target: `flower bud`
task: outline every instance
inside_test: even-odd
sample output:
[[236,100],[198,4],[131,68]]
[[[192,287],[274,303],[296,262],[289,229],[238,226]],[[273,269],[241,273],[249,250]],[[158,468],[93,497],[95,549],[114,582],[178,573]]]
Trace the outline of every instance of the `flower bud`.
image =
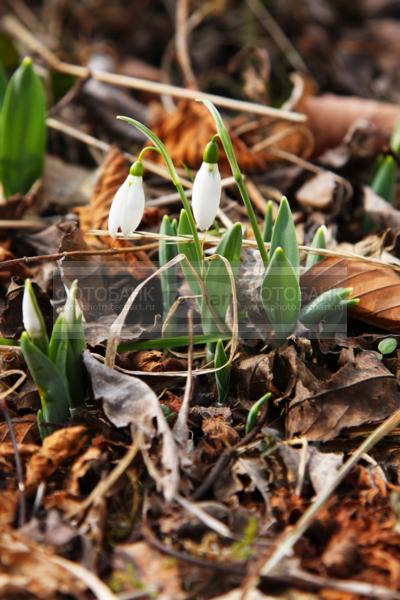
[[32,342],[45,352],[47,350],[48,340],[44,319],[38,304],[30,279],[26,279],[25,282],[22,306],[22,316],[24,327]]
[[129,174],[125,181],[117,191],[112,202],[108,222],[108,227],[110,235],[115,239],[119,228],[125,237],[134,232],[140,223],[143,217],[145,202],[145,198],[143,186],[143,165],[141,161],[137,161],[131,166]]
[[218,147],[216,142],[213,138],[207,145],[204,152],[204,160],[195,178],[192,193],[192,206],[194,217],[198,226],[202,230],[206,230],[210,228],[217,214],[219,208],[221,195],[221,178],[218,167]]
[[67,297],[63,312],[65,320],[68,324],[75,324],[77,320],[82,314],[79,304],[77,300],[78,287],[77,280],[74,280],[70,288],[65,286]]

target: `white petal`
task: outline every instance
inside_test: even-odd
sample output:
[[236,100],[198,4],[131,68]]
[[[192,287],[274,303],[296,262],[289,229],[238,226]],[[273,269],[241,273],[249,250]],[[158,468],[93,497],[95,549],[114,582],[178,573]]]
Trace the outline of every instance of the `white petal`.
[[122,211],[122,221],[120,225],[123,235],[128,236],[136,230],[142,220],[145,204],[145,196],[143,186],[142,177],[130,176],[129,181],[129,187]]
[[192,193],[192,203],[193,213],[198,226],[202,230],[207,230],[212,224],[215,218],[219,208],[221,195],[221,179],[217,164],[210,164],[203,162],[195,178]]
[[[23,296],[22,311],[23,321],[24,327],[28,334],[32,338],[39,338],[42,334],[42,325],[40,320],[38,316],[29,291],[25,288]],[[32,289],[31,293],[33,293]]]
[[110,210],[109,214],[108,223],[108,227],[110,235],[114,238],[116,238],[119,227],[122,225],[123,218],[122,214],[122,210],[125,203],[128,192],[129,186],[129,176],[120,187],[117,191],[113,199]]

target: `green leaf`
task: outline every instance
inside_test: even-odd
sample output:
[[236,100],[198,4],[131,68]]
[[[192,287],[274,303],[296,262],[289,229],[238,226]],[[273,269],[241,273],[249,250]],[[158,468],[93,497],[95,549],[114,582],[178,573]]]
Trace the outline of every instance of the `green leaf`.
[[392,133],[390,140],[390,146],[392,150],[396,153],[400,152],[400,121],[398,121],[395,126]]
[[[163,302],[164,317],[166,316],[176,298],[177,286],[176,267],[172,267],[160,274],[161,287]],[[163,239],[159,239],[159,260],[160,266],[164,266],[178,254],[178,248],[176,243]],[[164,236],[176,236],[176,230],[168,215],[164,215],[160,228],[160,234]]]
[[270,243],[271,241],[273,226],[273,203],[270,199],[267,204],[265,214],[264,220],[263,237],[263,241],[266,243]]
[[216,345],[214,363],[214,367],[219,370],[215,372],[216,383],[218,396],[218,404],[224,404],[228,395],[231,371],[231,366],[228,362],[228,359],[224,347],[223,343],[221,339],[219,339]]
[[[118,352],[125,352],[137,350],[167,349],[172,348],[187,347],[190,341],[188,336],[175,336],[158,339],[148,340],[141,340],[133,342],[124,342],[118,346]],[[231,338],[231,334],[222,335],[220,334],[201,334],[193,336],[193,340],[192,341],[193,345],[202,345],[216,343],[220,338],[227,340]]]
[[293,267],[287,258],[283,249],[279,247],[274,250],[270,263],[267,268],[261,287],[261,300],[270,323],[277,335],[279,339],[284,338],[292,332],[296,325],[300,309],[301,301],[301,293],[296,273]]
[[271,243],[269,255],[272,256],[278,247],[282,248],[288,261],[289,261],[293,268],[297,278],[299,277],[299,254],[295,228],[292,213],[288,201],[286,197],[282,197],[278,213],[272,232]]
[[393,353],[397,348],[397,341],[395,338],[389,337],[384,339],[383,339],[379,342],[378,347],[379,352],[384,355],[388,355]]
[[44,87],[41,80],[34,71],[31,60],[26,58],[11,78],[7,87],[0,117],[0,177],[6,198],[16,193],[27,193],[34,182],[42,176],[45,155],[46,141],[46,127],[45,123],[46,111]]
[[[326,228],[323,224],[317,230],[312,241],[311,246],[312,248],[321,249],[326,249]],[[315,254],[308,253],[306,261],[306,269],[308,269],[321,260],[324,256]]]
[[375,193],[388,202],[392,204],[395,198],[396,185],[397,165],[395,159],[391,156],[385,156],[380,163],[379,167],[371,183],[371,187]]
[[51,361],[56,364],[60,344],[67,339],[67,333],[66,324],[63,315],[60,315],[54,323],[48,349],[48,356]]
[[[179,242],[178,247],[179,253],[184,254],[193,267],[200,276],[201,272],[201,263],[199,262],[198,255],[195,244],[192,238],[186,242]],[[181,266],[185,277],[194,295],[199,295],[201,291],[198,280],[185,261],[182,261]],[[178,226],[178,236],[188,236],[192,234],[188,215],[186,210],[182,208],[180,215]]]
[[20,343],[24,358],[28,367],[30,373],[38,389],[42,405],[42,415],[44,420],[53,423],[62,424],[68,421],[70,400],[67,381],[65,375],[60,372],[49,358],[31,342],[26,332],[24,332],[21,337]]
[[202,299],[201,303],[202,329],[205,334],[212,334],[225,329],[225,316],[232,294],[231,284],[228,272],[223,260],[216,255],[208,264],[204,282],[207,299]]
[[300,314],[299,319],[303,324],[310,325],[318,324],[327,314],[333,311],[338,310],[343,306],[342,301],[347,300],[352,291],[352,288],[333,288],[335,289],[328,290],[324,292],[303,308]]
[[236,277],[240,260],[242,241],[242,228],[240,223],[235,223],[229,230],[225,232],[218,245],[215,253],[220,255],[227,259],[231,265],[234,274]]
[[6,90],[7,84],[7,78],[6,73],[1,63],[0,64],[0,111],[2,106]]
[[86,348],[86,343],[82,321],[82,317],[80,314],[74,323],[67,325],[68,329],[68,342],[66,362],[66,373],[68,384],[70,400],[71,415],[74,409],[80,408],[83,403],[84,382],[83,365],[82,353]]
[[268,392],[264,395],[257,401],[255,403],[250,410],[247,417],[245,431],[246,436],[253,428],[256,424],[257,419],[260,412],[264,406],[269,400],[271,398],[272,394]]

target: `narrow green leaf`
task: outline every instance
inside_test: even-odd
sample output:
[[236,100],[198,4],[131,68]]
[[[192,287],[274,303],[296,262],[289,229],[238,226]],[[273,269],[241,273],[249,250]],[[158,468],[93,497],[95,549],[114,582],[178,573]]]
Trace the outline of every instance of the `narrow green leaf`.
[[7,84],[7,76],[2,64],[0,62],[0,111],[2,106],[6,90]]
[[[164,316],[167,314],[176,298],[177,286],[176,268],[174,266],[160,274],[160,278],[163,303]],[[169,240],[160,239],[159,244],[159,260],[160,266],[164,266],[178,254],[178,248],[176,243],[168,241]],[[160,228],[160,234],[164,236],[176,236],[176,230],[168,215],[164,215]]]
[[[137,350],[168,349],[171,348],[187,347],[189,344],[189,336],[174,336],[159,339],[147,340],[141,340],[134,342],[125,342],[119,345],[118,350],[119,353]],[[193,336],[193,340],[192,341],[193,345],[202,345],[216,343],[220,338],[228,341],[231,337],[231,334],[219,334],[201,334]]]
[[240,223],[236,223],[223,235],[216,249],[215,253],[220,255],[227,259],[231,265],[234,275],[236,276],[240,260],[242,241],[242,228]]
[[246,435],[253,429],[256,424],[258,416],[260,412],[264,406],[269,400],[271,398],[272,394],[268,392],[264,395],[257,401],[255,403],[250,410],[247,417],[245,431]]
[[271,260],[267,268],[261,287],[261,300],[270,323],[277,335],[279,339],[284,338],[292,332],[296,325],[300,309],[301,301],[301,293],[296,273],[293,267],[287,258],[283,249],[279,247],[275,249]]
[[2,183],[5,195],[8,197],[16,193],[26,193],[35,181],[42,176],[45,155],[46,137],[46,128],[45,124],[46,110],[44,87],[41,80],[34,70],[30,59],[26,58],[11,78],[7,86],[0,118],[0,179]]
[[49,358],[42,352],[29,340],[29,336],[24,332],[21,337],[20,344],[27,365],[31,375],[38,389],[42,405],[42,415],[44,420],[54,423],[65,423],[69,415],[69,407],[70,401],[66,377],[60,372]]
[[[215,372],[216,383],[218,396],[218,404],[224,404],[228,395],[231,371],[231,366],[228,362],[228,359],[224,347],[223,343],[221,339],[219,339],[216,345],[214,363],[214,367],[219,370]],[[224,366],[225,364],[224,368],[219,368]]]
[[[186,242],[179,242],[178,247],[179,253],[184,254],[193,267],[201,275],[201,264],[198,258],[198,255],[195,244],[191,238]],[[200,295],[200,289],[199,282],[190,268],[183,260],[181,264],[185,278],[189,285],[194,295]],[[178,236],[192,236],[191,228],[187,212],[185,209],[182,209],[180,215],[178,226]]]
[[398,121],[395,126],[392,133],[390,140],[390,146],[392,150],[396,153],[400,152],[400,121]]
[[324,292],[303,308],[300,314],[299,319],[303,324],[310,325],[318,324],[327,314],[338,309],[343,306],[341,302],[348,299],[349,295],[351,294],[352,288],[333,288],[335,289],[328,290]]
[[269,255],[272,256],[278,247],[282,248],[287,258],[294,270],[298,279],[299,275],[299,254],[295,228],[292,214],[289,203],[286,197],[282,197],[278,213],[272,232],[270,251]]
[[225,316],[232,294],[230,279],[225,265],[222,259],[215,255],[214,259],[208,263],[207,269],[204,281],[207,299],[202,299],[201,303],[202,325],[203,332],[206,334],[212,334],[225,329]]
[[48,349],[48,356],[51,361],[56,365],[56,361],[60,344],[67,339],[67,333],[66,324],[63,315],[60,315],[54,323]]
[[271,241],[273,226],[273,203],[270,199],[267,203],[264,220],[263,237],[263,241],[266,243],[270,243]]
[[79,315],[74,323],[68,325],[68,344],[66,362],[66,373],[69,391],[71,415],[73,410],[81,407],[83,403],[84,381],[82,353],[86,348],[86,343],[82,320],[82,315]]
[[[321,249],[326,249],[326,228],[323,224],[317,230],[312,241],[311,246],[312,248]],[[306,269],[308,269],[321,260],[324,256],[315,254],[308,253],[306,261]]]
[[388,355],[393,353],[396,350],[397,346],[397,341],[395,338],[389,337],[384,339],[383,339],[379,342],[378,347],[379,352],[384,355]]
[[380,163],[379,167],[371,183],[371,187],[375,193],[388,202],[392,204],[395,198],[396,184],[397,166],[396,162],[392,156],[385,156]]

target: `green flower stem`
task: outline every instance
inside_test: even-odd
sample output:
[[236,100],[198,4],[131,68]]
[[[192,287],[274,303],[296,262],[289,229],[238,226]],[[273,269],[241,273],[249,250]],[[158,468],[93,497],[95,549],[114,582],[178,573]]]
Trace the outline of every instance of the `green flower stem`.
[[198,100],[203,102],[212,115],[214,119],[219,136],[229,163],[231,168],[232,174],[244,203],[248,216],[264,265],[268,266],[268,254],[264,244],[262,235],[258,225],[255,213],[241,172],[235,155],[230,137],[219,112],[210,100]]
[[177,172],[170,156],[165,146],[155,133],[140,122],[129,117],[123,116],[117,116],[117,119],[126,122],[140,131],[153,142],[159,152],[163,158],[171,179],[177,190],[183,205],[187,213],[199,263],[202,263],[202,253],[200,241],[192,211]]

